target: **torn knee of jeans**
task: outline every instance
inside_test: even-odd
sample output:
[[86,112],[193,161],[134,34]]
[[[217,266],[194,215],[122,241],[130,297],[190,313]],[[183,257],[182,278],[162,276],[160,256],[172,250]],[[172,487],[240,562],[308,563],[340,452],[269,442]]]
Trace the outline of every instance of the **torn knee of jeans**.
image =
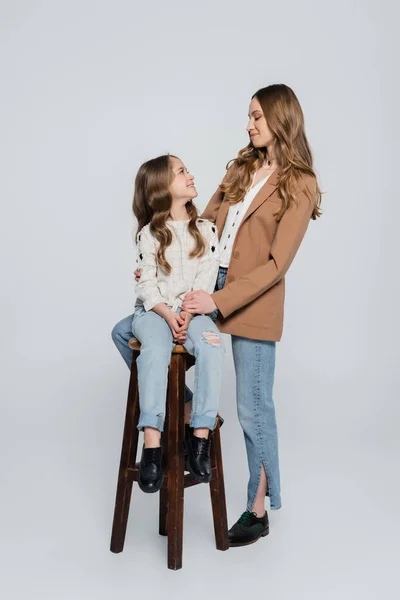
[[220,346],[221,344],[221,340],[218,334],[218,333],[207,331],[203,333],[203,340],[207,342],[209,344],[213,346]]

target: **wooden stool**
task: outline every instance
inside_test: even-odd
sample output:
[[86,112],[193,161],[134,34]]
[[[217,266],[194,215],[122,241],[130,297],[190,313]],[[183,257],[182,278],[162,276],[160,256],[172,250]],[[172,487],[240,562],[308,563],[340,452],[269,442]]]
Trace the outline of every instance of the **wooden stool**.
[[[173,351],[169,368],[166,419],[162,437],[164,482],[160,492],[159,517],[159,534],[168,537],[168,568],[177,570],[182,567],[183,517],[184,501],[184,488],[193,486],[199,483],[190,473],[185,474],[184,437],[185,371],[195,364],[195,358],[181,345],[176,345]],[[136,360],[140,353],[140,343],[134,337],[128,342],[133,351],[133,356],[123,437],[110,549],[116,554],[123,550],[129,512],[132,484],[137,481],[139,464],[136,460],[138,437],[139,404],[137,370]],[[227,550],[229,546],[223,468],[220,435],[220,421],[218,416],[217,426],[212,433],[211,454],[212,477],[210,487],[216,545],[218,550]]]

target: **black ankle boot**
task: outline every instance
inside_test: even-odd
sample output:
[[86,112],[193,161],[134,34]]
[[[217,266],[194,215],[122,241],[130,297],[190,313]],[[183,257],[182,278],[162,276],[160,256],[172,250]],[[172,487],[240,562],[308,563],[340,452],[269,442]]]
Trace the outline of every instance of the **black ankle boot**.
[[153,493],[159,491],[162,486],[163,481],[162,464],[162,448],[145,448],[143,445],[141,460],[139,464],[138,483],[141,490],[146,493]]
[[203,483],[209,483],[211,479],[210,449],[211,443],[211,439],[201,438],[196,437],[193,432],[193,428],[187,428],[185,432],[186,436],[185,442],[186,442],[187,457],[186,466],[187,470],[192,474],[194,478]]

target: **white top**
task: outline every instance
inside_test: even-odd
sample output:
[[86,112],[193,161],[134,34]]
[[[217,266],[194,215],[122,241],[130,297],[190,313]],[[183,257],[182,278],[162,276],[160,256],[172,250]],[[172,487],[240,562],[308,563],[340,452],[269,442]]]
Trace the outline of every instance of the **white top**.
[[[269,174],[267,177],[257,183],[254,187],[250,187],[241,202],[234,204],[230,206],[221,237],[220,244],[220,251],[221,257],[220,262],[220,266],[224,267],[228,267],[230,262],[233,246],[238,229],[249,207],[257,193],[270,176]],[[255,171],[253,178],[254,181],[256,173]]]
[[205,219],[197,219],[197,226],[206,243],[206,252],[202,258],[190,258],[189,255],[195,245],[195,240],[189,232],[188,226],[189,220],[183,221],[166,221],[167,225],[172,232],[173,239],[171,245],[165,250],[165,258],[171,266],[171,274],[167,274],[164,270],[158,267],[156,259],[156,252],[160,242],[150,233],[150,224],[146,225],[136,236],[138,261],[138,267],[141,271],[140,281],[136,283],[136,290],[137,296],[136,305],[142,304],[147,312],[160,302],[166,303],[174,312],[182,305],[184,295],[193,290],[200,289],[210,293],[214,292],[219,266],[219,254],[218,233],[216,225]]

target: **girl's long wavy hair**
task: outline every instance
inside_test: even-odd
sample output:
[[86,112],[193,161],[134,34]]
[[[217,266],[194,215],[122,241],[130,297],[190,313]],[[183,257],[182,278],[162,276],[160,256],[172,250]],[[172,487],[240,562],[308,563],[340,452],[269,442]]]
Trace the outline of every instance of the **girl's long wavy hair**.
[[[146,225],[150,223],[150,231],[159,243],[157,254],[157,262],[163,270],[169,274],[171,273],[171,267],[165,257],[166,248],[172,243],[172,232],[165,222],[171,217],[170,212],[172,204],[172,197],[169,188],[175,176],[171,164],[171,157],[178,158],[174,155],[166,154],[150,160],[142,164],[136,176],[133,203],[133,211],[138,223],[137,234]],[[205,242],[197,226],[198,211],[192,201],[188,201],[185,206],[190,218],[188,228],[195,241],[195,245],[189,256],[190,258],[204,256],[206,249]]]
[[[278,182],[278,190],[282,200],[281,208],[274,216],[279,221],[296,197],[296,184],[303,174],[315,177],[316,193],[309,198],[314,204],[312,215],[314,220],[322,214],[320,207],[322,194],[318,184],[316,175],[313,169],[313,158],[305,132],[303,113],[299,101],[291,88],[283,84],[274,84],[258,90],[252,97],[259,101],[268,126],[274,137],[273,152],[277,159],[280,170]],[[251,141],[246,147],[240,150],[237,157],[228,162],[227,166],[228,172],[226,178],[220,187],[231,204],[237,203],[241,201],[249,188],[254,172],[261,167],[267,157],[267,148],[255,148]]]

